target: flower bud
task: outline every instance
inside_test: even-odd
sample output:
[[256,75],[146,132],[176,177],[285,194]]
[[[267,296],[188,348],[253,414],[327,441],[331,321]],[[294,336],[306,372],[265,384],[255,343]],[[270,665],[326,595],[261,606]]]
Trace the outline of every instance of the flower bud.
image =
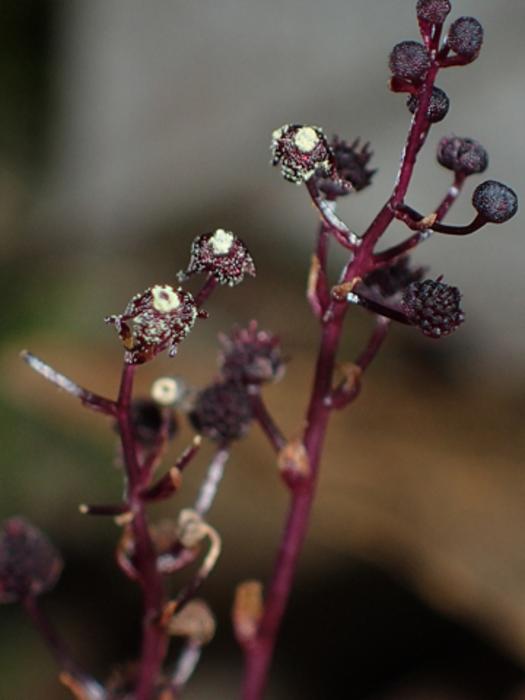
[[[449,99],[445,92],[437,87],[433,87],[432,93],[426,115],[427,120],[431,123],[436,123],[443,120],[448,113],[449,105]],[[414,114],[419,103],[419,98],[412,94],[407,101],[407,105],[410,112]]]
[[488,180],[478,185],[474,192],[472,199],[472,204],[479,214],[489,222],[498,224],[506,221],[513,217],[516,213],[518,208],[518,199],[516,193],[509,187],[497,181],[492,180]]
[[449,29],[447,37],[447,44],[458,55],[468,58],[475,58],[481,48],[483,41],[483,28],[479,21],[472,17],[460,17],[452,23]]
[[390,54],[389,63],[390,70],[395,77],[403,80],[418,81],[424,77],[430,66],[430,58],[427,50],[421,43],[414,41],[403,41],[395,46]]
[[28,523],[25,519],[18,517],[13,517],[4,522],[0,532],[0,603],[7,603],[21,601],[30,596],[36,596],[53,588],[57,581],[63,568],[63,564],[59,553],[44,534],[39,530]]
[[440,279],[434,280],[429,279],[422,282],[413,282],[405,291],[402,301],[402,307],[410,323],[419,327],[422,332],[429,337],[437,339],[448,335],[458,328],[464,320],[464,314],[459,305],[461,295],[458,288],[442,283]]
[[469,175],[481,173],[485,171],[488,165],[488,154],[482,145],[474,139],[452,136],[442,137],[438,145],[437,152],[437,160],[444,167],[458,174]]
[[252,410],[248,394],[244,386],[234,381],[216,382],[203,390],[197,396],[192,410],[189,415],[190,421],[198,433],[218,442],[224,444],[240,438],[246,433],[252,419]]
[[191,294],[181,288],[175,290],[169,285],[155,285],[132,298],[122,314],[106,317],[105,321],[114,325],[126,350],[125,361],[129,364],[142,364],[169,347],[170,356],[174,355],[179,344],[193,327],[197,314],[197,307]]
[[416,11],[418,19],[434,24],[443,24],[447,16],[451,10],[451,6],[449,0],[418,0],[416,8]]
[[284,360],[281,353],[280,343],[277,337],[266,331],[258,329],[256,321],[251,321],[247,328],[235,328],[229,336],[221,335],[220,340],[222,347],[219,357],[219,364],[222,377],[245,384],[259,384],[280,379],[284,373]]
[[318,187],[326,196],[332,199],[349,194],[352,190],[359,191],[371,184],[371,180],[376,171],[366,168],[373,154],[369,149],[369,142],[360,147],[359,138],[349,144],[335,136],[332,140],[330,145],[334,154],[335,162],[336,176],[331,178],[318,178]]
[[200,272],[207,272],[211,274],[222,284],[234,286],[242,282],[246,274],[255,277],[255,265],[252,257],[242,240],[229,231],[218,229],[212,233],[207,233],[195,238],[192,244],[190,261],[185,274],[190,275]]
[[299,185],[307,180],[316,172],[321,175],[333,176],[335,172],[334,157],[323,131],[320,127],[309,125],[287,124],[274,131],[272,135],[271,149],[272,153],[272,165],[281,165],[281,173],[285,179]]

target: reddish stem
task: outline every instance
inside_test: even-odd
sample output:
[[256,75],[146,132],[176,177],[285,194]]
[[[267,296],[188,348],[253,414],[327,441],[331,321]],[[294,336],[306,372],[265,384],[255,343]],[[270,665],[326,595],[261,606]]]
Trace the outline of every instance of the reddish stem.
[[133,515],[131,526],[133,535],[134,551],[133,563],[143,590],[143,602],[144,608],[142,625],[143,633],[141,655],[135,699],[140,700],[150,700],[156,682],[167,650],[167,637],[166,632],[159,622],[166,599],[162,578],[157,568],[157,559],[155,549],[149,532],[142,493],[145,484],[143,474],[138,459],[130,411],[135,367],[126,363],[123,368],[117,407],[117,417],[128,482],[126,492],[128,506]]
[[[310,401],[307,412],[303,442],[309,459],[310,475],[292,490],[291,501],[274,568],[264,605],[264,611],[255,637],[244,644],[245,668],[242,695],[243,700],[260,700],[265,687],[278,632],[291,590],[300,551],[307,532],[314,497],[321,454],[331,409],[329,400],[336,357],[348,304],[333,300],[322,320],[322,333]],[[432,50],[433,61],[419,93],[418,107],[412,121],[393,194],[371,224],[358,245],[348,239],[349,229],[344,225],[334,224],[319,207],[320,200],[314,183],[309,181],[308,190],[330,230],[343,245],[354,248],[354,257],[345,268],[341,282],[348,282],[363,276],[374,267],[373,252],[378,240],[393,220],[396,208],[403,203],[412,175],[417,156],[426,138],[430,126],[426,116],[435,78],[439,68]]]

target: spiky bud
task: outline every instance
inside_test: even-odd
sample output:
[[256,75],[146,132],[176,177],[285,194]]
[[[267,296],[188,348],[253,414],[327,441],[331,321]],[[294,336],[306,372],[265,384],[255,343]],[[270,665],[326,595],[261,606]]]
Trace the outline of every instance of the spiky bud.
[[437,160],[444,167],[456,173],[466,175],[478,174],[484,172],[488,165],[488,155],[486,150],[478,141],[468,138],[453,136],[443,137],[438,144],[437,153]]
[[280,165],[282,174],[285,179],[299,185],[309,179],[316,172],[320,175],[333,176],[335,172],[334,157],[323,131],[320,127],[310,125],[288,124],[281,127],[273,132],[271,146],[273,166]]
[[105,321],[115,326],[125,348],[125,362],[129,364],[141,364],[151,359],[168,347],[170,356],[174,355],[179,344],[193,327],[198,311],[192,295],[181,288],[175,289],[168,285],[155,285],[132,298],[122,314],[105,317]]
[[246,384],[259,384],[280,379],[284,373],[284,360],[282,356],[279,339],[267,331],[258,329],[257,322],[252,320],[246,328],[234,328],[230,335],[221,335],[220,340],[222,347],[219,357],[220,372],[223,378]]
[[449,29],[447,37],[447,44],[455,53],[463,57],[472,59],[476,57],[482,47],[484,33],[483,28],[479,21],[472,17],[460,17],[452,23]]
[[514,216],[518,209],[518,199],[516,193],[509,187],[502,183],[492,180],[487,180],[479,185],[474,191],[472,199],[472,203],[477,212],[489,222],[498,224],[505,222]]
[[416,11],[418,19],[434,24],[443,24],[447,16],[451,10],[451,5],[449,0],[418,0],[416,8]]
[[[432,93],[426,114],[427,120],[431,123],[436,123],[443,120],[448,113],[449,105],[449,98],[443,90],[437,87],[433,87]],[[410,112],[414,114],[419,103],[419,98],[415,95],[410,95],[407,101],[407,105]]]
[[404,41],[394,46],[389,58],[389,66],[392,73],[395,77],[403,80],[416,81],[422,80],[430,67],[430,58],[427,49],[421,43],[414,41]]
[[184,274],[188,276],[200,272],[206,272],[213,275],[220,284],[234,286],[240,283],[246,274],[255,277],[256,272],[254,261],[243,241],[231,232],[218,228],[215,232],[204,234],[194,239],[192,244],[190,261],[187,269]]
[[63,567],[62,560],[59,553],[44,534],[21,517],[14,517],[5,521],[0,531],[0,603],[7,603],[21,601],[30,596],[36,596],[53,588],[59,577]]
[[422,282],[414,282],[406,289],[402,299],[402,307],[410,323],[419,327],[422,332],[429,337],[437,339],[448,335],[458,328],[464,320],[464,314],[460,307],[461,294],[458,288],[445,284],[440,279],[434,280],[429,279]]
[[248,394],[244,386],[234,381],[224,381],[215,383],[202,390],[197,396],[193,408],[189,415],[191,423],[200,434],[220,443],[225,444],[242,437],[246,432],[252,419],[252,411]]
[[357,138],[350,144],[334,135],[330,144],[335,160],[336,176],[331,178],[324,177],[318,178],[318,187],[328,198],[332,199],[349,194],[352,190],[359,191],[370,185],[372,177],[376,171],[366,167],[374,153],[369,149],[369,142],[360,147],[360,142]]
[[412,282],[420,281],[425,271],[425,267],[412,267],[410,257],[406,255],[399,258],[387,267],[379,268],[371,272],[363,278],[363,283],[370,288],[376,288],[382,297],[387,298],[391,297],[404,291]]

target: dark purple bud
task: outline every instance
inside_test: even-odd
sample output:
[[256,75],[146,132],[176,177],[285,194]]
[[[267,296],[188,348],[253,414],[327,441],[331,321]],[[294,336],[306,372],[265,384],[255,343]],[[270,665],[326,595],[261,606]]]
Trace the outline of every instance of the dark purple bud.
[[489,222],[498,224],[507,221],[515,215],[518,209],[518,199],[516,193],[509,187],[497,181],[491,180],[487,180],[479,185],[474,191],[472,199],[472,203],[474,207],[481,216]]
[[315,173],[331,177],[335,174],[334,157],[326,138],[321,128],[311,125],[287,124],[276,130],[272,134],[271,148],[273,165],[280,165],[282,174],[285,179],[299,185],[307,180]]
[[440,164],[453,172],[465,175],[479,174],[485,171],[488,165],[488,154],[482,145],[474,139],[457,137],[458,136],[448,136],[442,138],[438,144],[437,153],[437,159]]
[[174,437],[178,427],[174,412],[170,409],[161,407],[156,401],[149,399],[134,399],[131,405],[131,419],[134,433],[134,437],[138,444],[146,448],[154,445],[160,437],[165,428],[166,416],[167,414],[167,433],[166,438],[171,439]]
[[125,362],[129,364],[141,364],[150,360],[168,347],[170,356],[174,355],[179,344],[193,327],[198,311],[192,295],[181,288],[175,289],[169,285],[155,285],[132,298],[122,314],[106,317],[105,321],[114,325],[125,348]]
[[63,568],[63,564],[59,553],[43,533],[28,523],[25,519],[18,517],[13,517],[4,522],[0,532],[0,603],[7,603],[20,601],[30,596],[36,596],[53,588],[57,581]]
[[443,283],[439,280],[426,280],[422,282],[413,282],[405,291],[402,301],[402,307],[410,323],[419,327],[424,334],[435,339],[450,335],[464,320],[464,314],[460,307],[461,294],[458,288]]
[[405,80],[418,81],[422,79],[430,67],[430,58],[427,49],[421,43],[414,41],[405,41],[396,45],[391,52],[389,60],[389,66],[392,73],[395,77]]
[[382,297],[386,298],[391,297],[403,291],[413,282],[420,281],[426,269],[422,267],[411,267],[410,262],[410,257],[406,255],[397,259],[397,260],[387,267],[379,268],[366,275],[362,282],[370,289],[376,288]]
[[219,357],[220,372],[223,378],[245,384],[258,384],[278,380],[283,376],[285,367],[278,338],[267,331],[258,329],[256,321],[251,321],[247,328],[235,328],[229,336],[221,335],[220,340],[222,347]]
[[232,381],[216,382],[203,390],[197,395],[192,411],[189,415],[190,421],[198,433],[218,442],[226,444],[243,436],[246,432],[252,419],[252,411],[249,397],[245,387],[238,382]]
[[472,17],[460,17],[450,26],[447,37],[447,44],[458,55],[469,58],[474,58],[479,52],[483,42],[483,29],[478,20]]
[[192,244],[190,261],[185,274],[190,275],[200,272],[207,272],[213,275],[220,283],[235,286],[243,280],[245,275],[255,276],[256,272],[253,259],[244,243],[230,231],[226,231],[218,228],[215,232],[203,234],[195,239]]
[[418,19],[434,24],[443,24],[447,16],[451,10],[451,6],[449,0],[418,0],[416,10]]
[[330,145],[335,158],[336,176],[332,178],[320,177],[318,181],[318,187],[326,196],[332,199],[349,194],[352,190],[359,191],[371,184],[371,180],[376,171],[366,168],[373,154],[366,142],[361,148],[359,138],[349,144],[335,136]]
[[[436,123],[443,120],[448,113],[449,105],[449,99],[445,92],[437,87],[433,87],[432,93],[426,115],[427,120],[432,123]],[[420,99],[415,95],[411,95],[407,101],[408,110],[413,114],[416,110]]]

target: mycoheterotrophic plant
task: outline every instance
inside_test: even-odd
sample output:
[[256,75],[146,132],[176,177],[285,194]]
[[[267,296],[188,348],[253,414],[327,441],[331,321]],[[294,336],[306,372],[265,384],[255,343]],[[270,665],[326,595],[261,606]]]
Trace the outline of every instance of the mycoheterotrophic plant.
[[[446,136],[438,144],[437,161],[452,173],[453,183],[432,212],[424,215],[407,205],[406,198],[417,158],[432,125],[446,118],[450,99],[435,83],[440,70],[472,63],[482,47],[483,29],[476,19],[462,16],[442,31],[451,8],[448,0],[418,0],[416,10],[422,42],[402,41],[390,53],[391,90],[407,94],[407,107],[413,116],[392,193],[364,233],[352,232],[335,213],[338,199],[370,186],[374,171],[369,168],[370,146],[334,138],[330,142],[318,125],[287,124],[272,133],[272,160],[288,181],[304,186],[321,217],[307,285],[307,298],[320,327],[320,342],[302,436],[288,441],[273,420],[262,396],[263,385],[281,378],[285,366],[278,339],[252,322],[220,337],[218,377],[194,396],[187,413],[197,435],[171,468],[159,474],[165,445],[175,435],[182,390],[179,381],[165,376],[155,381],[149,399],[132,397],[136,369],[167,349],[172,357],[198,320],[207,317],[203,306],[218,285],[238,285],[246,275],[255,276],[255,265],[243,241],[224,229],[199,236],[192,245],[189,267],[178,276],[181,285],[192,275],[204,275],[204,284],[195,296],[180,286],[156,285],[133,297],[121,314],[108,316],[125,349],[120,388],[117,399],[105,398],[82,388],[27,351],[22,355],[30,366],[50,381],[79,399],[84,405],[110,418],[120,436],[125,495],[120,503],[81,506],[84,514],[113,516],[123,530],[115,554],[122,573],[140,586],[143,596],[142,639],[139,659],[124,672],[114,674],[106,684],[97,681],[74,661],[39,606],[37,597],[55,585],[62,567],[60,556],[44,535],[18,516],[5,521],[0,536],[0,602],[21,602],[58,660],[61,680],[79,700],[169,700],[179,697],[215,627],[210,609],[195,596],[218,559],[222,540],[207,518],[233,443],[243,437],[252,423],[260,425],[275,452],[280,471],[291,500],[272,576],[264,590],[258,581],[240,583],[233,607],[234,631],[245,657],[242,698],[252,700],[262,697],[278,632],[291,589],[298,557],[307,529],[327,427],[331,414],[348,406],[359,395],[363,374],[383,344],[392,320],[411,326],[434,340],[450,335],[464,320],[459,290],[441,279],[425,279],[425,268],[412,266],[408,253],[434,233],[465,236],[489,223],[504,223],[517,212],[517,196],[508,186],[490,179],[474,189],[472,203],[476,213],[469,224],[459,227],[442,222],[469,177],[486,171],[489,157],[482,145],[470,137]],[[179,495],[183,472],[197,456],[202,437],[214,442],[217,447],[195,504],[181,509],[176,522],[149,523],[147,505]],[[366,308],[375,316],[375,327],[355,361],[340,364],[341,376],[336,379],[336,359],[345,316],[354,304]],[[339,244],[349,256],[335,285],[329,280],[326,268],[329,244]],[[389,226],[398,219],[412,232],[406,239],[389,248],[378,249],[378,243]],[[170,577],[202,557],[200,566],[174,594],[168,585]],[[178,658],[172,660],[168,644],[171,635],[182,635],[186,641]]]

